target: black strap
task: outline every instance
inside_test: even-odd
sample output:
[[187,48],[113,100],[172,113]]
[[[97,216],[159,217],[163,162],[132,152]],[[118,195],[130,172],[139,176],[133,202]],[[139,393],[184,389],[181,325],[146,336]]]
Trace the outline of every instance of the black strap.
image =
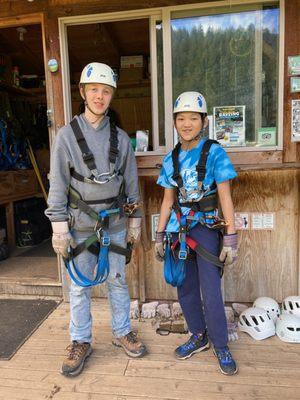
[[181,144],[182,143],[178,142],[172,152],[172,154],[173,170],[174,170],[172,178],[177,184],[177,186],[179,189],[183,187],[183,181],[181,175],[180,177],[179,168],[179,151],[180,153]]
[[118,149],[118,135],[117,130],[115,124],[111,122],[110,125],[110,146],[109,159],[110,163],[114,164],[116,163],[116,159],[118,155],[119,150]]
[[82,131],[76,118],[74,118],[70,123],[71,126],[77,141],[79,147],[82,153],[83,160],[84,162],[90,170],[95,170],[96,168],[94,157],[88,146],[84,137]]
[[[206,172],[206,164],[209,152],[212,144],[220,144],[216,140],[208,139],[204,143],[201,152],[198,163],[196,167],[197,172],[198,176],[198,182],[202,182],[204,180]],[[174,170],[172,178],[176,183],[179,190],[183,187],[183,181],[180,175],[179,170],[179,154],[181,146],[181,142],[178,142],[172,152],[173,170]]]
[[[69,196],[68,198],[69,204],[73,204],[77,206],[78,208],[78,202],[80,199],[81,204],[84,203],[90,205],[106,204],[110,204],[120,200],[120,195],[118,196],[113,197],[105,199],[97,200],[82,200],[80,194],[79,196],[75,196],[72,191],[69,191]],[[123,204],[125,201],[122,195]],[[77,190],[76,192],[79,194],[79,192]],[[75,190],[73,187],[72,190]]]
[[[70,123],[72,129],[76,138],[79,147],[82,153],[83,161],[91,171],[97,170],[94,157],[88,146],[81,129],[78,122],[77,118],[74,118]],[[119,152],[118,147],[119,142],[118,139],[118,132],[116,127],[114,123],[110,122],[110,141],[109,160],[110,164],[115,165],[117,157]],[[82,182],[86,182],[86,178],[77,172],[73,169],[71,169],[71,176],[76,179]]]
[[[205,197],[203,197],[200,201],[194,202],[179,202],[177,203],[179,207],[186,207],[196,212],[200,211],[203,212],[207,212],[215,210],[218,206],[218,198],[216,193],[213,194]],[[176,214],[179,210],[181,209],[179,209],[174,207]]]
[[206,164],[208,156],[210,149],[213,144],[219,144],[216,140],[208,139],[204,142],[198,164],[196,167],[196,168],[198,175],[198,182],[203,182],[206,172]]
[[[74,258],[78,256],[79,254],[85,250],[87,250],[91,253],[96,256],[99,256],[99,247],[100,245],[97,239],[97,237],[95,237],[95,239],[93,243],[92,243],[87,247],[86,243],[84,242],[83,242],[79,244],[73,249],[72,253],[72,257]],[[115,253],[120,254],[126,257],[126,264],[130,262],[132,251],[132,244],[128,243],[126,248],[124,248],[114,243],[110,243],[109,248],[109,250]]]

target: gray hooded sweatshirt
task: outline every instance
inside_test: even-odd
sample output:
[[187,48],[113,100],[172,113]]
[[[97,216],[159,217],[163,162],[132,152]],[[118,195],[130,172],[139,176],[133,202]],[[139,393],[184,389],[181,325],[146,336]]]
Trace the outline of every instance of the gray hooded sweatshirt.
[[[89,177],[91,173],[83,160],[82,154],[70,124],[68,124],[59,130],[52,146],[50,176],[50,188],[48,200],[48,207],[45,212],[51,222],[62,221],[70,221],[70,227],[79,231],[93,231],[96,222],[90,217],[78,209],[74,209],[68,206],[68,194],[70,185],[81,194],[82,199],[88,201],[105,199],[118,196],[121,185],[124,181],[125,195],[130,203],[139,201],[138,177],[135,156],[128,135],[122,130],[117,128],[119,142],[118,147],[119,151],[115,167],[120,173],[109,182],[105,184],[94,184],[81,182],[73,178],[70,173],[71,168],[85,177]],[[97,128],[92,127],[82,113],[77,119],[88,146],[94,157],[98,173],[107,173],[110,169],[109,159],[110,141],[110,126],[109,117],[105,116]],[[117,232],[126,228],[126,218],[121,218],[117,215],[112,215],[110,219],[110,232]],[[97,212],[101,210],[111,208],[112,204],[89,205]],[[140,211],[132,216],[141,217]]]

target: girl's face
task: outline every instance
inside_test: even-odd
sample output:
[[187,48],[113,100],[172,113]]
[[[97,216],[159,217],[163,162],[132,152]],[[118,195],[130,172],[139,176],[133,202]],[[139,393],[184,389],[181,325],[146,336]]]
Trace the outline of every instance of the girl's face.
[[91,83],[92,84],[85,84],[84,88],[80,88],[81,95],[85,100],[90,108],[94,113],[99,115],[103,115],[109,106],[113,96],[114,90],[112,87],[104,84],[96,83],[95,84]]
[[202,120],[200,114],[195,112],[181,112],[176,115],[175,122],[175,127],[183,142],[189,142],[196,138],[203,126]]

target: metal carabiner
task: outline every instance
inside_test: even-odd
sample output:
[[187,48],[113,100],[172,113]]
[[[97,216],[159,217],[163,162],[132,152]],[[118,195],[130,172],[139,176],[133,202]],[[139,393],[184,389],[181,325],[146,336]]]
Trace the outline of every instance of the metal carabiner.
[[[94,175],[93,181],[97,183],[98,184],[105,184],[111,181],[116,175],[115,171],[112,175],[110,172],[108,172],[106,173],[99,174],[96,178]],[[106,176],[109,177],[104,179],[106,180],[101,180],[102,177],[104,177]]]

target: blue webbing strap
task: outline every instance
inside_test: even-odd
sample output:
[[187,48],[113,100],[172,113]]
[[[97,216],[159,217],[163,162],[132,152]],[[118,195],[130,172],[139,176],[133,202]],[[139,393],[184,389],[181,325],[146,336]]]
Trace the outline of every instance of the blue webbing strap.
[[[68,260],[65,260],[66,267],[71,278],[76,284],[82,287],[91,287],[105,282],[109,274],[110,269],[108,255],[109,253],[110,239],[106,231],[100,229],[98,238],[101,244],[98,258],[97,267],[96,277],[92,280],[88,278],[80,272],[72,258]],[[119,212],[119,209],[114,209],[110,210],[103,210],[99,212],[99,219],[102,220],[109,215]]]

